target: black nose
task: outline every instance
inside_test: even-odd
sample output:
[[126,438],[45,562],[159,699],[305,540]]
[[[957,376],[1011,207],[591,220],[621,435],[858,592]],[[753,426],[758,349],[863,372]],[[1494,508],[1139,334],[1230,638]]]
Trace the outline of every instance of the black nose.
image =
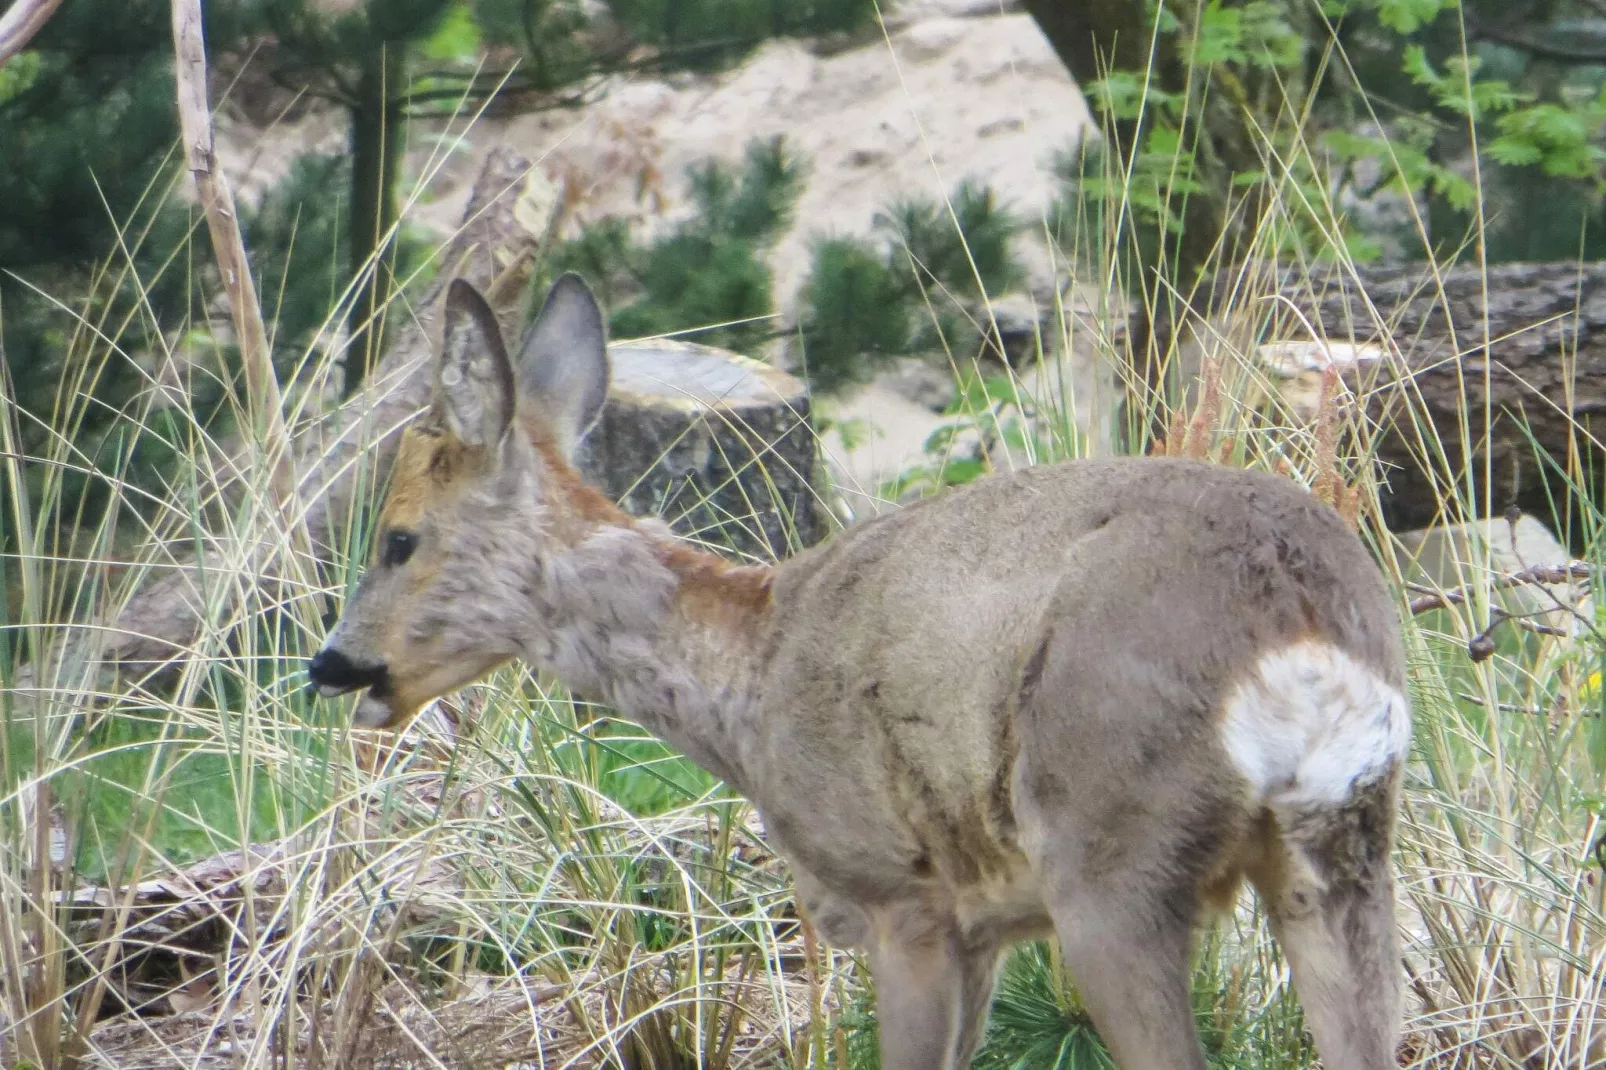
[[310,683],[324,694],[330,696],[364,687],[382,690],[388,677],[387,667],[382,664],[370,666],[359,666],[337,650],[325,648],[317,652],[307,665]]

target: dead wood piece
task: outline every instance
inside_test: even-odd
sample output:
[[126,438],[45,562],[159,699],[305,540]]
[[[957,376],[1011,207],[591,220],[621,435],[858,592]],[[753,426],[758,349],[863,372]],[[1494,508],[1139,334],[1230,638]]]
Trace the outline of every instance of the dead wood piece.
[[[63,914],[65,934],[86,953],[74,957],[69,972],[82,981],[90,968],[103,971],[110,999],[101,1005],[101,1013],[164,1014],[196,1001],[199,988],[214,991],[225,986],[218,972],[234,973],[244,962],[247,942],[261,949],[289,937],[293,911],[284,909],[287,896],[306,892],[305,881],[326,879],[327,861],[314,856],[327,850],[352,850],[351,843],[327,843],[305,833],[218,854],[167,874],[124,887],[89,886],[56,893],[56,904]],[[456,911],[462,885],[459,873],[446,861],[411,849],[386,855],[383,866],[364,865],[369,887],[386,906],[369,921],[378,925],[427,926]],[[413,803],[424,807],[444,789],[437,776],[410,783],[405,793]],[[376,802],[366,815],[367,822],[383,823],[386,814]],[[326,935],[336,941],[339,923],[331,918]]]
[[[1586,562],[1574,561],[1564,565],[1537,565],[1495,577],[1485,584],[1464,586],[1444,591],[1426,591],[1413,598],[1408,605],[1413,616],[1435,609],[1449,608],[1466,604],[1476,589],[1505,589],[1529,585],[1540,586],[1556,585],[1579,579],[1589,579],[1597,574],[1598,568]],[[1420,585],[1413,584],[1411,589],[1421,591]]]
[[[1385,521],[1396,531],[1438,523],[1444,487],[1463,485],[1469,466],[1480,486],[1480,509],[1492,517],[1511,507],[1548,519],[1570,497],[1564,474],[1573,471],[1593,494],[1606,482],[1606,425],[1600,424],[1606,409],[1606,263],[1511,263],[1487,268],[1456,266],[1435,275],[1425,264],[1377,267],[1289,284],[1282,294],[1306,315],[1320,338],[1381,346],[1392,358],[1358,363],[1345,374],[1379,428],[1374,451],[1385,481],[1381,500]],[[1410,417],[1419,413],[1425,431],[1444,451],[1443,459],[1424,453],[1422,436]],[[1576,508],[1565,537],[1578,549],[1581,533]],[[1482,487],[1485,470],[1493,485]]]

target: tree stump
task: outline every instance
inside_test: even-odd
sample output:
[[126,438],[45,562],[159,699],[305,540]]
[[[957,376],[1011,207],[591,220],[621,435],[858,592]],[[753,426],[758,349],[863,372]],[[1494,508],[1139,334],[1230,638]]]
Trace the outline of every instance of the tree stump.
[[659,339],[616,343],[608,347],[612,369],[609,395],[598,421],[580,445],[575,459],[582,474],[635,516],[662,516],[678,534],[750,557],[772,561],[816,542],[825,534],[825,511],[814,485],[816,446],[806,385],[784,371],[731,352],[681,341]]

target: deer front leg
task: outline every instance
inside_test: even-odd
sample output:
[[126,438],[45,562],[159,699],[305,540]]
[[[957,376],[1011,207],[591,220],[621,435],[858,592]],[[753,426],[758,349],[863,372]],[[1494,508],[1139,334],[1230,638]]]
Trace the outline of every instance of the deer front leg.
[[882,1070],[964,1070],[984,1031],[998,955],[998,947],[967,947],[958,934],[951,918],[927,912],[929,908],[909,906],[876,913],[870,959],[879,1020]]

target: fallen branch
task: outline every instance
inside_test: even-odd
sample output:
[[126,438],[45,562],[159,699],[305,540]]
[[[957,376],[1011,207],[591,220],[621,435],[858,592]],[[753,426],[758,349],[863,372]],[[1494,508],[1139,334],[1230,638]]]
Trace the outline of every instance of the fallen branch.
[[[1598,573],[1598,567],[1582,561],[1574,561],[1564,565],[1537,565],[1503,574],[1483,584],[1474,583],[1443,591],[1429,589],[1419,584],[1409,584],[1407,588],[1419,594],[1408,604],[1413,616],[1429,611],[1466,605],[1476,592],[1486,589],[1492,591],[1528,586],[1548,587],[1578,579],[1589,579]],[[1517,628],[1546,636],[1565,637],[1571,634],[1567,629],[1530,619],[1550,614],[1554,610],[1540,610],[1527,613],[1512,613],[1498,606],[1490,607],[1490,623],[1467,642],[1467,655],[1473,662],[1481,662],[1493,656],[1496,650],[1493,634],[1503,624],[1509,623]],[[1593,630],[1593,624],[1573,607],[1552,594],[1558,609],[1564,610]]]
[[1474,583],[1443,591],[1429,590],[1418,584],[1409,585],[1411,590],[1421,593],[1408,604],[1412,616],[1436,609],[1444,609],[1465,605],[1475,593],[1486,588],[1490,590],[1508,589],[1528,585],[1545,586],[1563,583],[1576,579],[1588,579],[1598,574],[1599,568],[1584,561],[1574,561],[1564,565],[1538,565],[1497,576],[1486,583]]

